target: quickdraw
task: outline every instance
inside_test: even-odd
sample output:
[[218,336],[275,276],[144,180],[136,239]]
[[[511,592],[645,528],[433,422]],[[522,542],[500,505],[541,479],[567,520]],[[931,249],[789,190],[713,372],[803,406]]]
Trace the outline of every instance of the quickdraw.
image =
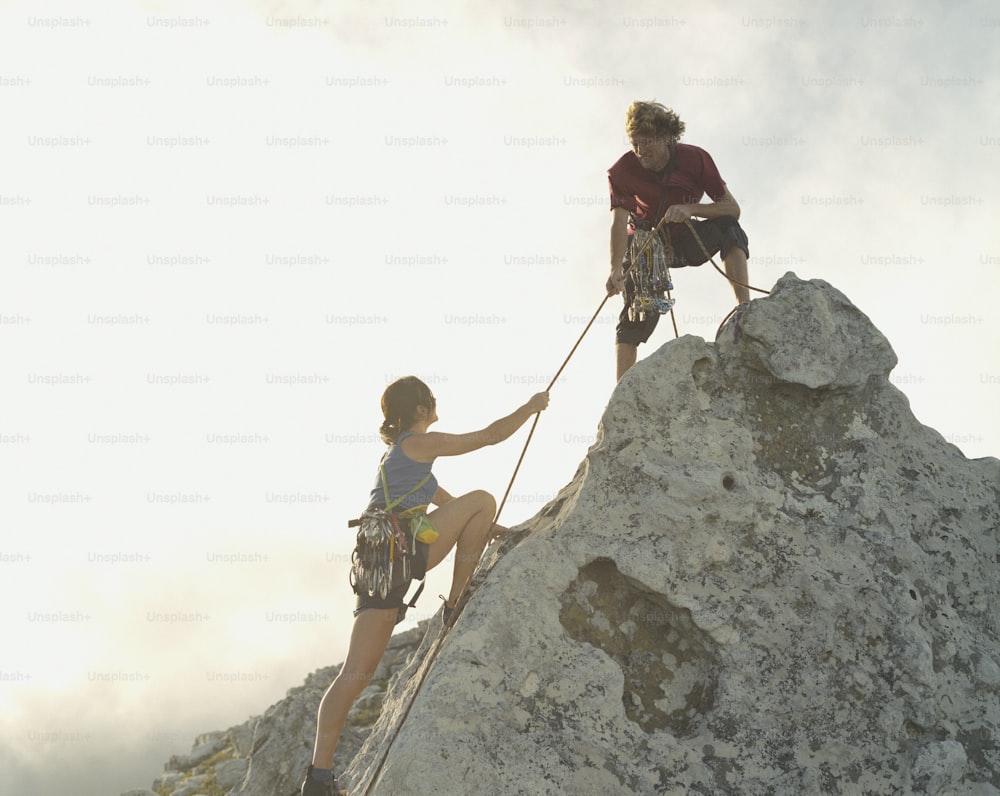
[[350,573],[350,583],[355,592],[385,598],[390,590],[393,576],[393,569],[396,557],[394,547],[397,526],[394,515],[379,508],[364,511],[360,518],[349,523],[359,525],[356,545],[352,555],[352,565]]
[[670,313],[676,301],[669,295],[673,285],[669,270],[668,263],[673,261],[673,252],[668,239],[667,246],[656,230],[635,230],[632,236],[630,255],[631,266],[629,271],[634,287],[634,293],[628,314],[631,321],[643,321],[647,314],[655,313],[662,315]]

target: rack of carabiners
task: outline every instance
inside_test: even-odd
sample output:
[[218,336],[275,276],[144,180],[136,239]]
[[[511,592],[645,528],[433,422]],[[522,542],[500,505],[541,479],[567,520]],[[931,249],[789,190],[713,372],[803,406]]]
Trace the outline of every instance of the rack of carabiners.
[[628,272],[634,285],[634,292],[628,311],[630,321],[643,321],[647,314],[655,313],[662,315],[669,313],[676,302],[670,295],[673,285],[668,264],[673,261],[673,251],[668,238],[664,241],[665,229],[662,233],[655,228],[651,230],[635,230],[631,238],[629,260],[631,264]]
[[379,508],[366,510],[360,519],[356,546],[352,558],[351,582],[352,588],[356,585],[372,596],[377,595],[384,600],[392,587],[394,568],[402,567],[402,577],[396,581],[407,581],[410,576],[409,541],[397,515]]

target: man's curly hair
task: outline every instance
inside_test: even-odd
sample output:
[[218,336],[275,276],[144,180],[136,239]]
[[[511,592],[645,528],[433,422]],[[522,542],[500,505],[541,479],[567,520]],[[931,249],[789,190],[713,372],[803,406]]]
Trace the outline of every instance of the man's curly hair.
[[680,139],[684,132],[685,125],[673,110],[657,102],[634,101],[628,108],[626,116],[626,134],[631,139],[638,135],[649,136],[668,136],[675,141]]

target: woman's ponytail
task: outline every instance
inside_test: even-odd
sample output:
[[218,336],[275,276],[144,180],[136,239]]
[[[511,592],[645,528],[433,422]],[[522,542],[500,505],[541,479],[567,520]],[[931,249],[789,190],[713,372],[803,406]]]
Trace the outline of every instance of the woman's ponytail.
[[402,431],[399,425],[399,421],[391,421],[387,419],[381,425],[379,432],[380,437],[385,444],[390,445],[394,444]]
[[435,400],[428,386],[415,376],[408,376],[397,380],[386,388],[381,399],[381,407],[384,419],[379,431],[381,439],[387,444],[394,444],[400,435],[414,422],[418,406],[423,406],[430,410],[434,410]]

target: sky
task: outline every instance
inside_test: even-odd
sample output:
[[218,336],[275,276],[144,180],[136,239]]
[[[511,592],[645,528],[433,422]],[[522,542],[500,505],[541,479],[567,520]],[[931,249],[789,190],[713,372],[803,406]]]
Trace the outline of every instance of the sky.
[[[381,453],[379,397],[390,380],[415,373],[433,387],[442,431],[470,432],[511,411],[548,384],[605,296],[609,221],[606,170],[627,148],[623,113],[636,98],[674,107],[688,127],[683,140],[709,150],[740,207],[750,242],[750,282],[767,290],[786,272],[827,281],[847,295],[889,339],[900,360],[890,379],[908,396],[914,414],[972,458],[1000,455],[1000,321],[994,311],[1000,256],[997,174],[1000,170],[1000,13],[992,2],[904,3],[875,14],[862,3],[644,3],[472,3],[176,2],[8,2],[0,8],[0,513],[0,796],[62,793],[103,796],[150,785],[171,755],[188,752],[196,734],[236,725],[265,710],[313,670],[343,660],[352,618],[347,566],[354,540],[345,523],[365,506]],[[592,441],[614,385],[613,330],[621,299],[607,302],[551,392],[500,521],[510,527],[529,519],[570,480]],[[709,266],[674,273],[679,332],[711,339],[735,301],[726,280]],[[506,491],[527,430],[501,445],[435,464],[435,473],[448,492]],[[436,612],[451,575],[443,564],[402,629]],[[639,358],[674,338],[664,321]]]

